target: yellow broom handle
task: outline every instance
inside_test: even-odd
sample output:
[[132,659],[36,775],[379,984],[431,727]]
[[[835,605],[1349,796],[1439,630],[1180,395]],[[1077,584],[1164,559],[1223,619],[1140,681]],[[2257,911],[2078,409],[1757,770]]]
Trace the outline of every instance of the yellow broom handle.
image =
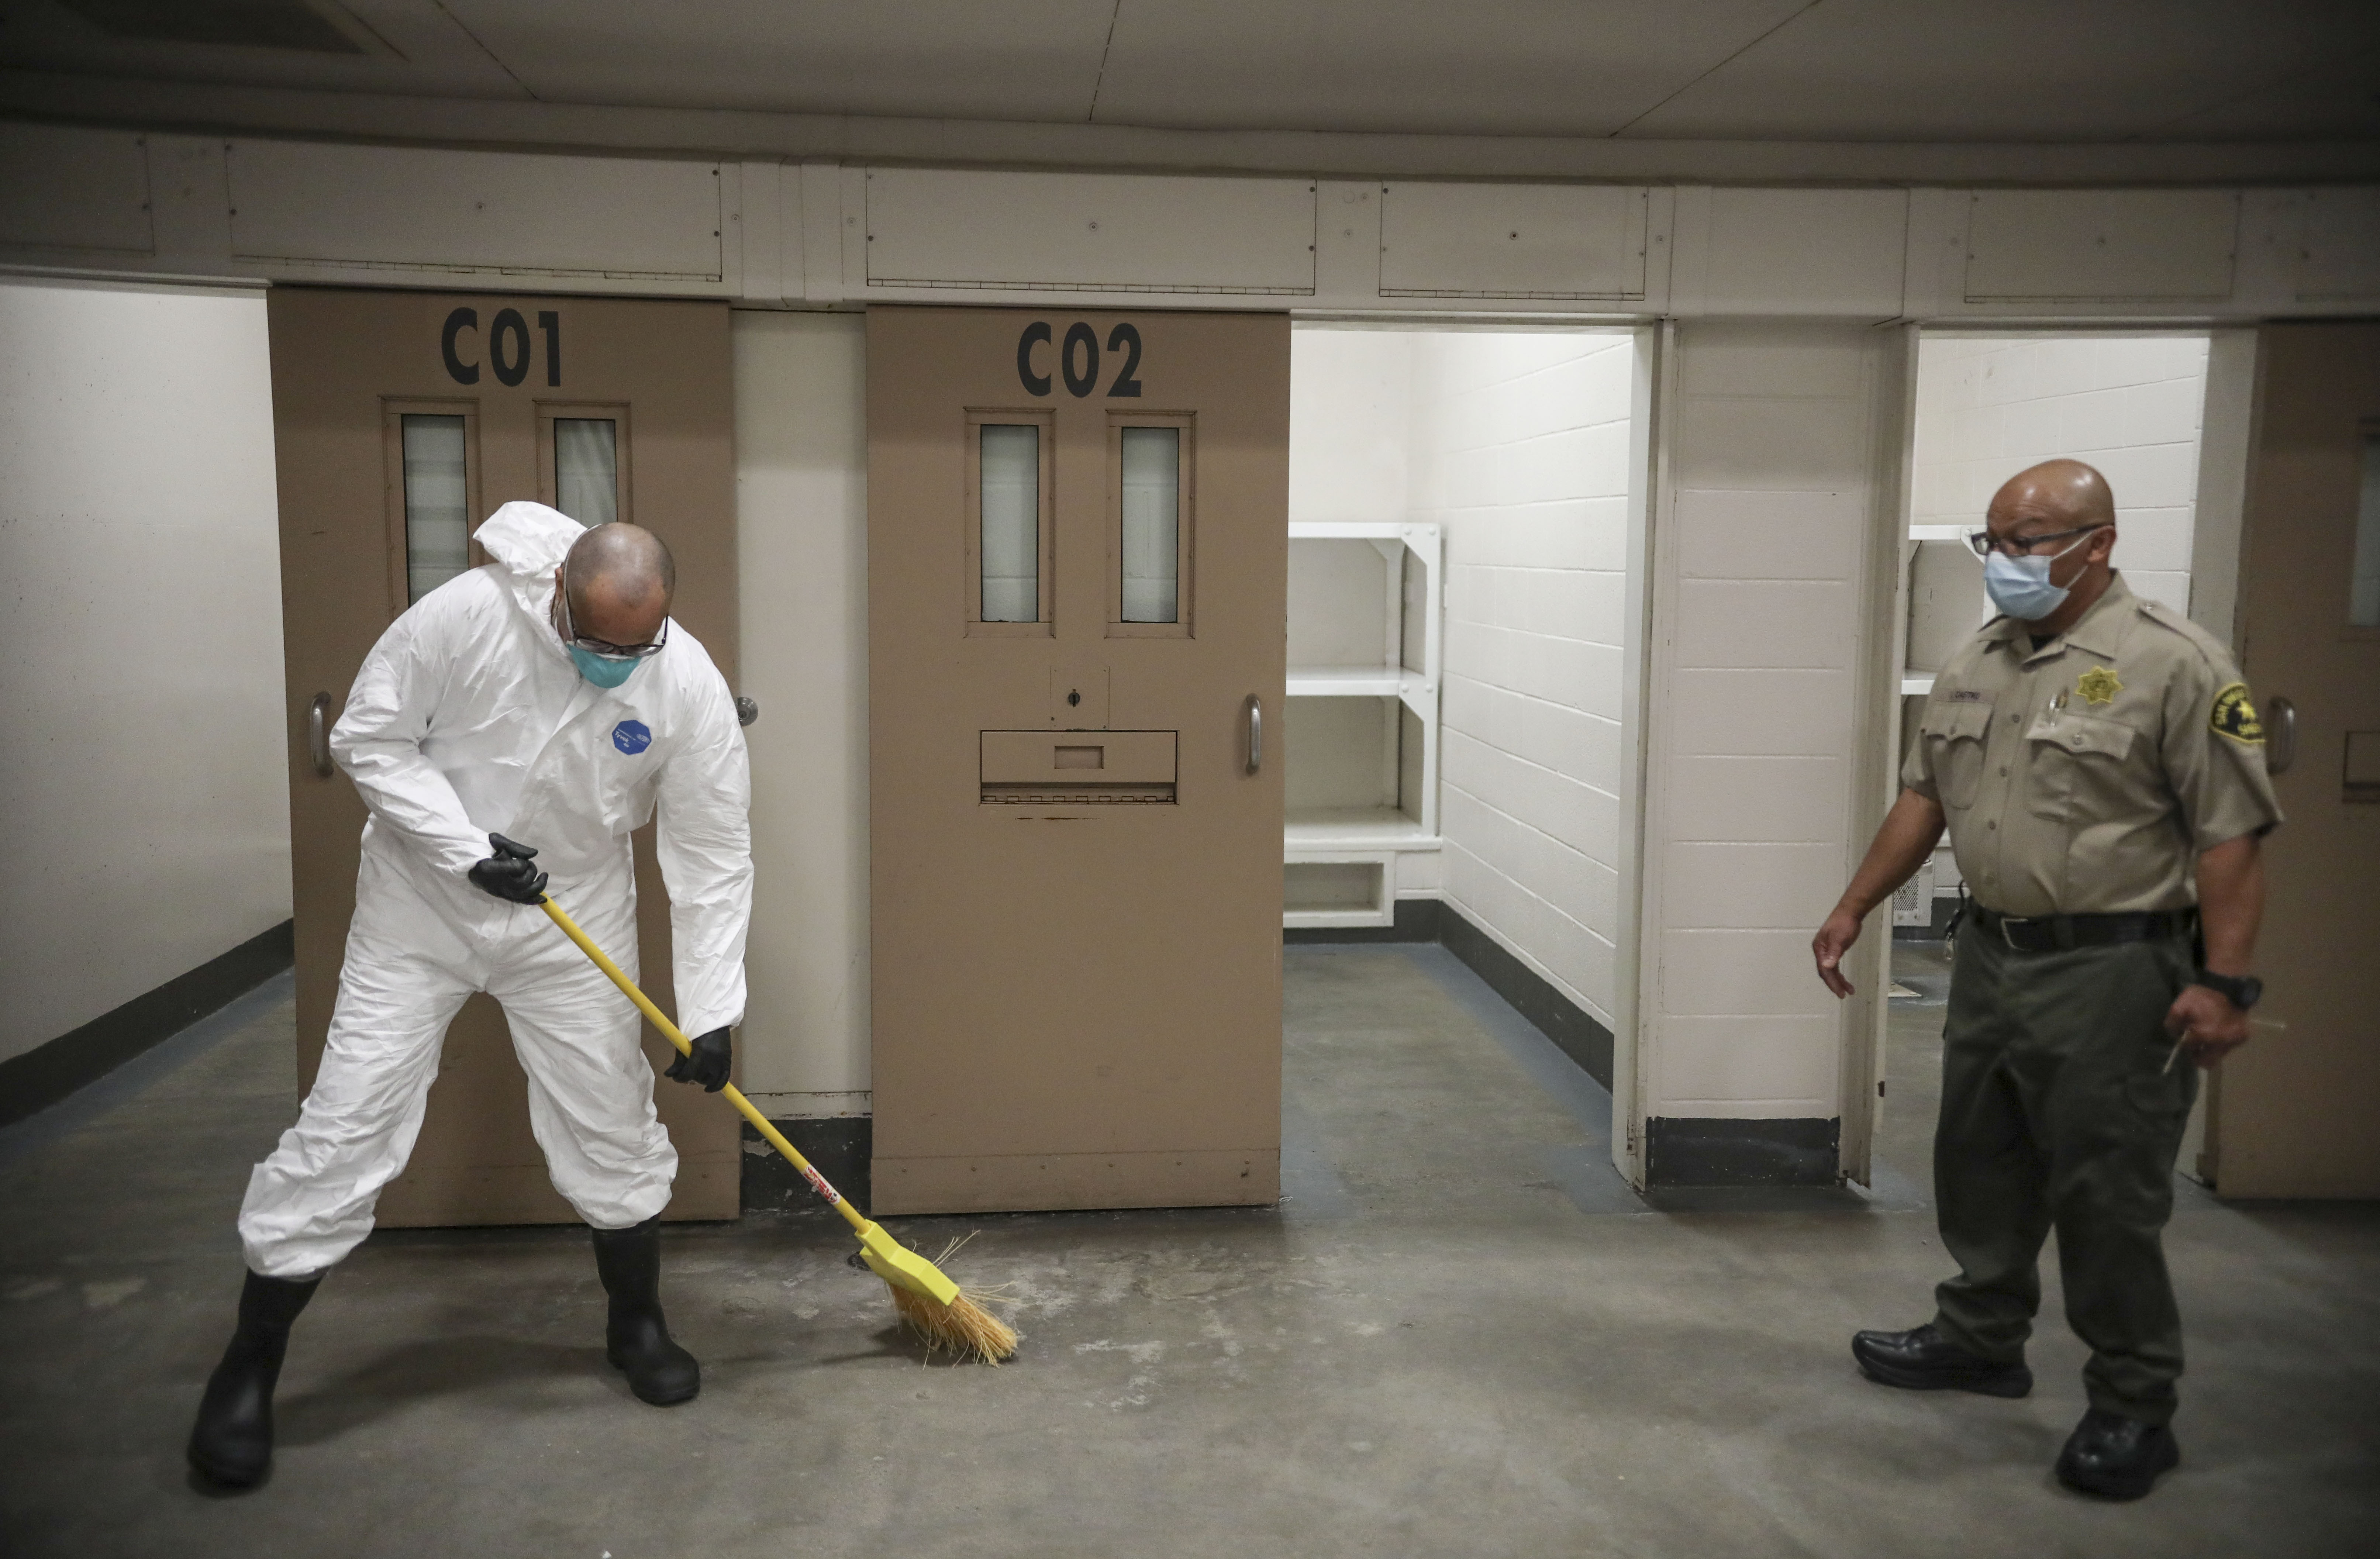
[[[559,928],[594,962],[681,1054],[691,1054],[691,1043],[682,1032],[552,899],[542,898],[540,906]],[[856,1212],[732,1083],[723,1085],[720,1090],[755,1129],[801,1172],[821,1197],[836,1209],[855,1230],[865,1231],[868,1221]]]

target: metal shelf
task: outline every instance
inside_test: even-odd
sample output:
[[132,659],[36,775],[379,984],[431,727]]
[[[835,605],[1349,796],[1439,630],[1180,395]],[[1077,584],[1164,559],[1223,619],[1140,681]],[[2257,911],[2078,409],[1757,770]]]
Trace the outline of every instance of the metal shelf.
[[[1366,542],[1387,566],[1380,661],[1375,664],[1303,664],[1288,667],[1285,690],[1291,699],[1393,699],[1417,725],[1421,749],[1417,788],[1401,798],[1410,812],[1392,805],[1300,809],[1285,818],[1283,858],[1293,880],[1299,870],[1326,874],[1334,867],[1356,868],[1371,873],[1370,903],[1300,904],[1294,880],[1283,920],[1288,926],[1385,925],[1392,922],[1400,858],[1442,847],[1437,826],[1444,537],[1435,522],[1295,522],[1288,528],[1292,542]],[[1327,635],[1314,645],[1318,652],[1365,654],[1370,650],[1359,635]],[[1392,745],[1401,716],[1390,707],[1387,735]],[[1385,754],[1391,777],[1401,768],[1394,745]],[[1418,586],[1408,617],[1405,587],[1410,579]],[[1398,789],[1393,777],[1384,791]]]

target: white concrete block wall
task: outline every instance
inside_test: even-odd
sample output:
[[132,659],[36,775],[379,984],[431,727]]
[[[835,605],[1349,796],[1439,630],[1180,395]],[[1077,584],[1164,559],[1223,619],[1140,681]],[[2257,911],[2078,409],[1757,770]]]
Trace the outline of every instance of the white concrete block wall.
[[291,894],[277,509],[265,306],[261,292],[14,280],[0,284],[0,945],[15,976],[0,1013],[0,1061],[36,1048],[212,959],[290,917]]
[[1852,1022],[1811,973],[1807,945],[1865,840],[1852,840],[1862,620],[1885,337],[1862,326],[1710,324],[1680,328],[1668,513],[1656,538],[1654,595],[1668,629],[1657,635],[1649,700],[1644,974],[1639,992],[1638,1096],[1648,1117],[1829,1119],[1841,1114],[1839,1077]]
[[2034,461],[2062,456],[2086,460],[2105,472],[2117,496],[2121,538],[2114,559],[2136,592],[2187,613],[2200,440],[2209,339],[2201,334],[2029,336],[1925,336],[1920,342],[1912,523],[1979,525],[1991,495],[2006,479]]
[[1354,329],[1300,329],[1293,331],[1289,518],[1293,522],[1351,522],[1401,519],[1408,517],[1408,445],[1411,430],[1412,378],[1417,335],[1411,331]]
[[1633,347],[1627,334],[1443,332],[1415,337],[1409,461],[1412,517],[1445,527],[1447,570],[1441,769],[1442,896],[1606,1026],[1613,1022],[1621,828],[1621,677]]

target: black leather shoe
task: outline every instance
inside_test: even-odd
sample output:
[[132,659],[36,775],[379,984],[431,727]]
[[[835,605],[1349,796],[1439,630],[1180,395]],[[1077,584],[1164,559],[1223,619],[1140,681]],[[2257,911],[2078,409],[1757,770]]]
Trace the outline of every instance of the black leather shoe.
[[2086,1413],[2068,1441],[2056,1466],[2056,1475],[2068,1488],[2110,1500],[2135,1501],[2150,1492],[2158,1476],[2179,1465],[2180,1457],[2177,1441],[2167,1425],[2155,1425],[2094,1407]]
[[2031,1392],[2034,1378],[2024,1363],[1998,1364],[1949,1343],[1931,1323],[1903,1332],[1862,1331],[1854,1334],[1851,1350],[1863,1371],[1871,1379],[1891,1386],[1919,1390],[1957,1389],[2004,1398],[2022,1398]]
[[273,1396],[285,1353],[290,1327],[320,1285],[320,1275],[305,1280],[276,1279],[249,1273],[243,1290],[235,1334],[208,1382],[186,1451],[190,1465],[204,1477],[228,1489],[249,1489],[261,1483],[270,1471],[273,1442]]
[[657,1216],[625,1230],[592,1230],[598,1271],[610,1300],[607,1328],[607,1360],[625,1373],[636,1396],[649,1404],[666,1407],[689,1400],[698,1394],[700,1382],[698,1361],[669,1336],[659,1299],[660,1244]]

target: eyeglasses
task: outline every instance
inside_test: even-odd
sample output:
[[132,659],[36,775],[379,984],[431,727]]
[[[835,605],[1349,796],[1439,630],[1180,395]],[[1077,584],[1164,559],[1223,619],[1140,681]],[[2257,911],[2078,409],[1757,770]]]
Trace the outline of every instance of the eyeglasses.
[[635,645],[620,645],[590,636],[577,636],[570,610],[565,569],[562,579],[559,603],[561,621],[558,627],[565,643],[604,658],[617,660],[641,660],[660,653],[667,643],[670,620],[665,616],[660,635],[650,641]]
[[2105,521],[2060,531],[2023,537],[1994,538],[1987,529],[1971,531],[1964,540],[1978,557],[1987,557],[1996,551],[2006,556],[2018,557],[2032,555],[2040,545],[2082,535],[2105,527]]

